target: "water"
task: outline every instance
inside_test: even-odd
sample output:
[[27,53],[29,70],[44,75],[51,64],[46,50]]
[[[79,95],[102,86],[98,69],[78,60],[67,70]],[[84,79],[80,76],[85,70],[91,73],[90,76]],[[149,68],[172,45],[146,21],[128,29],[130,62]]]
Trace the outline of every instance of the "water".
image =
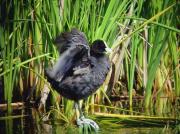
[[[57,120],[53,121],[47,121],[45,122],[41,121],[41,116],[35,109],[29,108],[30,109],[25,109],[13,111],[13,112],[12,116],[6,116],[5,113],[0,112],[0,134],[66,134],[64,133],[71,134],[71,133],[75,134],[79,132],[78,128],[74,125],[72,124],[62,123],[63,122]],[[100,131],[97,133],[108,134],[158,134],[171,134],[176,133],[175,129],[167,125],[162,127],[155,127],[150,125],[145,127],[146,126],[139,125],[139,124],[131,126],[129,125],[126,126],[121,124],[104,123],[97,120],[97,122],[100,126]]]

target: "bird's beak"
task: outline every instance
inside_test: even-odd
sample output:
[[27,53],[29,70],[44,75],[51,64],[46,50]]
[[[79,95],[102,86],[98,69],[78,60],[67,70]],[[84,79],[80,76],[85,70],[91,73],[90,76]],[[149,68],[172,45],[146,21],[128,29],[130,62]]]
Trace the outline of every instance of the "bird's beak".
[[106,50],[106,54],[110,54],[112,51],[112,49],[108,47],[106,47],[105,50]]
[[108,54],[112,53],[112,49],[108,47],[107,43],[105,41],[106,49],[105,47],[106,54]]

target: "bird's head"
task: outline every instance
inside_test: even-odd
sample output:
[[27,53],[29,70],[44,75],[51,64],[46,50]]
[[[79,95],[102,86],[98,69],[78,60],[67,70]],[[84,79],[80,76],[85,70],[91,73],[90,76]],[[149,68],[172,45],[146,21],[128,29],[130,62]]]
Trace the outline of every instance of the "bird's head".
[[99,40],[95,40],[92,44],[91,48],[91,52],[98,54],[112,53],[110,52],[112,51],[103,40],[97,39]]

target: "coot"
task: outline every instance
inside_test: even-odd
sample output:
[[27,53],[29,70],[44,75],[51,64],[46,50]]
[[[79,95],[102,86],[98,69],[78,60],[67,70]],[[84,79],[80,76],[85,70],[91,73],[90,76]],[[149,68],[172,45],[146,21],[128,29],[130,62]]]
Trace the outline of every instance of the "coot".
[[[78,103],[79,100],[84,99],[93,94],[103,83],[104,82],[108,72],[110,68],[110,62],[108,58],[105,53],[106,51],[106,47],[105,43],[101,40],[97,40],[93,42],[91,48],[87,47],[87,42],[84,35],[75,37],[75,33],[74,35],[72,31],[70,33],[66,33],[66,35],[71,35],[69,38],[69,36],[64,40],[62,37],[58,40],[61,42],[63,39],[64,44],[62,42],[62,45],[58,42],[60,54],[62,51],[62,56],[60,56],[58,61],[52,69],[47,69],[45,73],[46,73],[47,79],[50,83],[52,87],[64,97],[75,101],[76,106],[79,110],[81,114],[81,116],[77,120],[77,124],[81,125],[84,124],[89,124],[96,129],[98,129],[98,125],[93,121],[89,119],[85,119],[80,110]],[[76,39],[77,42],[74,44],[70,44],[67,39],[71,39],[72,37]],[[79,45],[79,44],[83,44],[84,45]],[[77,35],[78,31],[76,34]],[[69,63],[70,60],[70,65]]]

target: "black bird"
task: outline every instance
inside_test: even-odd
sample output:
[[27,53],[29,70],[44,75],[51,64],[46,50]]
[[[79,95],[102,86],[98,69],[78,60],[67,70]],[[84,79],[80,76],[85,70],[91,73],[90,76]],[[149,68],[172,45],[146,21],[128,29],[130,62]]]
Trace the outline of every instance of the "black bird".
[[[47,79],[50,83],[53,88],[63,96],[71,100],[74,100],[76,105],[75,109],[79,109],[80,113],[81,113],[80,118],[77,119],[77,124],[81,125],[85,123],[88,124],[97,129],[99,128],[97,124],[93,121],[89,119],[85,119],[82,113],[78,104],[78,101],[82,99],[86,99],[86,98],[94,93],[103,83],[104,82],[108,72],[110,68],[110,62],[108,58],[105,53],[106,51],[106,47],[105,43],[101,40],[97,40],[93,42],[91,47],[89,49],[86,39],[85,35],[81,32],[77,30],[72,30],[71,32],[61,35],[66,35],[66,39],[65,36],[59,36],[57,40],[56,38],[56,42],[58,45],[58,49],[61,54],[62,52],[62,54],[53,69],[47,69],[45,73],[46,73]],[[75,43],[72,38],[76,39]],[[63,67],[65,66],[66,68]]]

